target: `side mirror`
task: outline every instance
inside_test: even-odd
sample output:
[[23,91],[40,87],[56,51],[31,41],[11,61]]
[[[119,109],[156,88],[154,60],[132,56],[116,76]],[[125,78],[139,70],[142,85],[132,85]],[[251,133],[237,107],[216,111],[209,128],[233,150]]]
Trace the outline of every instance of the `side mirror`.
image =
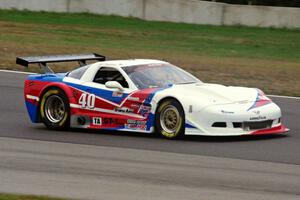
[[121,91],[125,90],[124,89],[120,83],[116,81],[107,81],[105,84],[106,87],[108,88],[117,89]]

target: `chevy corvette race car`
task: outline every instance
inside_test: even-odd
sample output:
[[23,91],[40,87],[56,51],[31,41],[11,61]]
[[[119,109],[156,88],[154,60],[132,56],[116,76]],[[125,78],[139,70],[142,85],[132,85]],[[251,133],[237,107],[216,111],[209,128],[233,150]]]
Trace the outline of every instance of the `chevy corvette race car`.
[[[29,64],[38,64],[45,69],[45,74],[29,75],[25,81],[24,92],[26,105],[31,121],[35,123],[43,122],[49,129],[84,128],[142,132],[147,133],[157,133],[166,138],[177,138],[183,135],[225,136],[246,135],[275,134],[289,131],[281,122],[281,109],[260,90],[255,88],[235,87],[204,83],[189,73],[169,63],[163,61],[146,59],[117,60],[105,61],[105,57],[97,54],[82,54],[78,55],[44,56],[38,57],[17,57],[17,64],[28,67]],[[55,73],[48,67],[47,63],[77,61],[82,66],[66,73]],[[86,64],[87,59],[100,61],[92,64]]]

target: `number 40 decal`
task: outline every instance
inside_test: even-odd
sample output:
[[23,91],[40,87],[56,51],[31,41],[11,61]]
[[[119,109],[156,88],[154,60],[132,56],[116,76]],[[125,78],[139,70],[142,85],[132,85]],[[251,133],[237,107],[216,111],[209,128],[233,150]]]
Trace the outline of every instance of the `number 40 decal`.
[[84,108],[86,107],[92,109],[95,107],[95,96],[94,94],[90,94],[84,93],[80,96],[79,100],[79,104]]

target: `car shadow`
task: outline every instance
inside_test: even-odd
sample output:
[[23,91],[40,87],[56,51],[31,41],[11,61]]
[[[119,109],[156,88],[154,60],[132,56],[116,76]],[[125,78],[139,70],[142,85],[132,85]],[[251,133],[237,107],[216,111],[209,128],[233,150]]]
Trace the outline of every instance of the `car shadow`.
[[196,142],[207,142],[220,143],[225,142],[242,142],[266,140],[282,139],[283,138],[290,137],[289,135],[283,134],[273,134],[269,135],[252,135],[234,136],[186,136],[181,140]]
[[197,142],[215,143],[238,142],[258,141],[269,140],[276,140],[286,138],[291,136],[287,134],[282,134],[260,135],[254,135],[232,136],[190,136],[188,135],[178,139],[173,140],[169,140],[161,137],[157,134],[151,134],[135,132],[120,131],[112,130],[89,129],[71,128],[66,131],[58,131],[50,130],[44,126],[36,126],[35,129],[40,134],[43,132],[48,134],[52,131],[52,134],[65,134],[69,133],[84,134],[98,135],[105,136],[120,137],[143,138],[153,139],[159,141],[174,141]]
[[[273,134],[269,135],[254,135],[232,136],[184,136],[180,138],[173,141],[180,141],[201,142],[210,142],[214,143],[231,142],[255,141],[264,140],[269,140],[280,139],[285,138],[290,136],[286,134]],[[72,128],[71,131],[73,132],[91,134],[102,134],[120,137],[124,137],[145,138],[150,138],[160,140],[168,140],[159,136],[158,134],[151,134],[135,132],[120,131],[110,130],[87,129],[78,129]]]
[[113,130],[109,130],[91,129],[85,129],[75,128],[71,128],[70,131],[78,133],[93,134],[93,135],[100,134],[104,135],[119,136],[131,137],[142,138],[152,138],[163,139],[154,134],[143,133],[137,132],[119,131]]

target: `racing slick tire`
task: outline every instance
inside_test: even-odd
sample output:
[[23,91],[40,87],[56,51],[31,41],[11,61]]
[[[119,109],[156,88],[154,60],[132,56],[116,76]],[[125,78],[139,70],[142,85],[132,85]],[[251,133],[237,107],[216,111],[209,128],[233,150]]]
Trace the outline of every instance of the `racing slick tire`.
[[161,137],[169,139],[176,139],[180,138],[184,135],[185,127],[185,122],[184,111],[180,103],[177,101],[173,99],[168,99],[161,102],[157,110],[155,116],[156,131]]
[[40,104],[40,114],[41,120],[45,125],[47,127],[51,129],[58,130],[64,130],[69,128],[70,124],[70,108],[67,96],[66,95],[61,89],[56,88],[52,88],[48,90],[43,94]]

